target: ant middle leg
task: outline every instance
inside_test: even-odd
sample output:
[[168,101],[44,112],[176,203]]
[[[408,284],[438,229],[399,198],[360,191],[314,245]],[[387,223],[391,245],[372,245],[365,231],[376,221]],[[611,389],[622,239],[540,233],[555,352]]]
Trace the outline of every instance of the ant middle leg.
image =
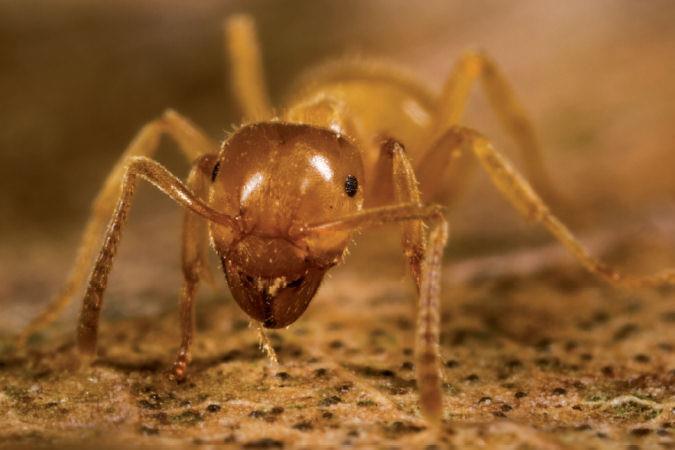
[[540,224],[559,241],[578,262],[590,272],[612,285],[624,288],[656,287],[666,285],[675,285],[675,269],[666,269],[651,275],[639,276],[625,274],[593,257],[586,248],[562,222],[556,217],[527,181],[512,165],[504,155],[494,148],[488,140],[477,132],[463,127],[451,127],[447,132],[455,146],[437,151],[462,151],[466,153],[473,153],[497,189],[526,219]]
[[428,149],[418,167],[417,173],[422,185],[422,190],[428,199],[440,188],[439,180],[444,179],[451,183],[449,187],[450,202],[460,195],[473,171],[475,161],[462,155],[435,151],[438,147],[447,148],[447,143],[442,140],[448,127],[460,125],[472,87],[479,79],[490,103],[502,125],[515,141],[520,151],[524,162],[525,172],[545,198],[560,204],[562,200],[554,188],[544,165],[542,151],[531,122],[509,83],[492,60],[481,52],[467,52],[462,56],[453,69],[444,86],[439,103],[439,108],[434,124],[432,146]]
[[139,156],[152,156],[157,150],[161,136],[166,133],[174,139],[187,160],[191,162],[203,154],[217,152],[218,145],[212,141],[199,129],[188,120],[174,111],[168,109],[161,117],[145,125],[134,138],[110,172],[92,204],[91,213],[80,241],[75,262],[61,290],[41,314],[31,321],[20,333],[17,344],[22,348],[29,337],[55,320],[67,306],[84,282],[95,251],[120,191],[121,181],[130,157]]

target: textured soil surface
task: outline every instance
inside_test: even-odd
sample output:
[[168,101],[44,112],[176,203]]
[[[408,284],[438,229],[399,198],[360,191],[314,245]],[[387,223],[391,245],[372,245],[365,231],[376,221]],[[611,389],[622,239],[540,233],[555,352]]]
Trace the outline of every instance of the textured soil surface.
[[[607,288],[573,266],[553,248],[545,247],[491,258],[471,260],[445,271],[442,346],[446,415],[439,436],[428,430],[418,411],[412,354],[414,297],[410,284],[391,270],[374,271],[372,277],[364,277],[358,260],[329,279],[305,316],[289,329],[271,333],[271,340],[281,359],[280,366],[273,366],[259,349],[256,333],[228,296],[207,292],[199,306],[198,335],[188,381],[178,385],[166,375],[178,340],[176,313],[173,309],[145,318],[107,318],[102,325],[99,357],[92,366],[79,368],[69,325],[33,343],[27,356],[5,356],[0,363],[0,445],[8,449],[38,444],[57,447],[65,443],[121,445],[241,445],[245,448],[358,445],[395,446],[455,445],[459,448],[625,448],[626,443],[645,448],[672,448],[675,428],[675,292],[671,290],[627,294]],[[141,296],[143,301],[155,301],[150,293]]]

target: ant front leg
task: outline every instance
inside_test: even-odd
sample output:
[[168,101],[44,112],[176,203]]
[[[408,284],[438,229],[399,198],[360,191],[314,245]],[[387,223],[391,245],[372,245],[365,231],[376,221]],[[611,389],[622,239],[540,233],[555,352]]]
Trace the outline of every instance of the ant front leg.
[[[308,225],[292,233],[297,236],[313,233],[329,233],[333,231],[370,228],[394,222],[411,223],[415,225],[408,230],[421,230],[422,222],[427,221],[432,223],[427,245],[423,247],[422,258],[413,260],[419,263],[419,281],[415,280],[419,290],[415,347],[416,373],[419,390],[421,413],[432,424],[437,427],[442,420],[443,402],[441,384],[442,379],[439,349],[441,268],[444,248],[447,241],[447,223],[442,213],[442,209],[436,205],[424,206],[416,202],[367,209],[333,221]],[[395,170],[396,174],[406,173],[407,158],[399,145],[395,144],[393,151]],[[406,184],[406,180],[399,180],[401,186]],[[423,245],[413,240],[413,246]],[[405,167],[395,167],[401,165]]]
[[[209,272],[207,256],[208,244],[207,222],[197,214],[187,209],[184,216],[182,243],[182,261],[183,285],[181,292],[179,310],[179,317],[181,329],[181,341],[172,370],[173,374],[177,381],[184,381],[186,374],[186,370],[191,358],[191,347],[193,339],[195,325],[194,310],[194,301],[201,276],[213,277]],[[217,156],[213,154],[208,154],[201,157],[194,163],[187,180],[187,187],[199,200],[206,201],[208,197],[209,183],[216,168]]]
[[[122,178],[121,192],[111,219],[105,234],[105,238],[90,276],[80,315],[77,331],[77,344],[81,353],[91,358],[95,355],[100,311],[102,306],[103,295],[108,283],[108,278],[121,236],[122,230],[127,218],[135,189],[137,178],[145,179],[167,195],[180,205],[206,219],[231,227],[238,234],[238,227],[234,219],[212,209],[196,196],[179,180],[160,164],[148,158],[135,156],[129,160]],[[187,281],[188,292],[184,297],[183,306],[188,305],[191,310],[193,290],[196,284]],[[190,326],[184,327],[190,333],[183,333],[184,338],[188,335],[187,344],[191,341],[191,328],[192,313],[183,314],[185,308],[181,308],[181,316],[190,322]]]
[[[389,159],[389,167],[391,183],[393,185],[395,198],[398,204],[410,203],[421,204],[421,197],[416,177],[410,161],[402,145],[393,139],[388,139],[382,144],[380,155]],[[422,265],[427,245],[423,221],[404,221],[401,226],[402,236],[402,245],[413,278],[419,291],[421,281]]]
[[[421,220],[406,221],[402,225],[402,240],[403,248],[419,293],[419,298],[416,339],[415,345],[416,375],[420,392],[420,402],[423,414],[433,423],[441,421],[443,405],[442,401],[440,357],[439,345],[440,335],[440,290],[441,278],[439,273],[442,267],[443,252],[448,234],[446,221],[442,219],[431,231],[429,236],[430,246],[428,251],[424,225]],[[409,202],[420,203],[420,194],[416,177],[412,165],[401,144],[392,139],[384,143],[382,153],[390,155],[392,159],[392,177],[396,200],[401,203]]]
[[526,180],[499,151],[497,151],[485,137],[470,129],[462,127],[451,127],[447,132],[448,142],[453,142],[454,146],[439,151],[473,153],[489,176],[492,182],[501,194],[527,219],[543,225],[568,251],[583,266],[590,272],[612,285],[624,288],[632,288],[655,287],[667,285],[675,285],[675,269],[666,269],[655,274],[643,276],[626,275],[591,256],[589,252],[567,227],[550,210]]
[[431,198],[441,187],[439,183],[442,179],[449,183],[449,202],[460,195],[475,166],[473,160],[456,153],[440,152],[436,148],[447,148],[447,142],[443,139],[447,128],[460,125],[472,87],[479,79],[490,103],[502,125],[517,144],[523,158],[526,172],[537,188],[544,194],[544,198],[560,203],[561,199],[551,182],[543,161],[542,151],[531,122],[507,80],[493,61],[482,52],[467,52],[455,65],[443,88],[433,129],[431,147],[426,151],[417,171],[426,198]]
[[18,346],[22,347],[30,336],[56,319],[62,311],[66,308],[85,280],[101,236],[119,195],[121,183],[129,158],[139,156],[151,157],[156,151],[162,135],[166,133],[174,139],[189,163],[205,153],[217,153],[218,145],[212,141],[200,130],[188,120],[172,110],[167,110],[161,117],[144,126],[138,133],[124,152],[109,174],[92,204],[91,213],[80,241],[75,262],[61,290],[44,311],[24,328],[18,337]]

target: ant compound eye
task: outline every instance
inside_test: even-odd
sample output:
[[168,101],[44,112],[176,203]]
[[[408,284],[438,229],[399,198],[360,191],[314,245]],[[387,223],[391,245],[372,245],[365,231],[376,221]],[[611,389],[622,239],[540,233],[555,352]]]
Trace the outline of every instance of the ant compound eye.
[[211,181],[214,182],[219,172],[220,168],[220,161],[218,161],[213,168],[211,175]]
[[357,178],[352,175],[348,175],[345,180],[344,186],[345,192],[349,197],[351,197],[355,196],[358,190],[358,182]]

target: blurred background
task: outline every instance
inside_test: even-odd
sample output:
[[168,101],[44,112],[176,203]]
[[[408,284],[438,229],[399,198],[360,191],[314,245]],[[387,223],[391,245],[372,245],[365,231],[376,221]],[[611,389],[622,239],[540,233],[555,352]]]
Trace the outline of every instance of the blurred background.
[[[502,67],[531,116],[545,151],[546,163],[556,184],[574,208],[563,215],[582,233],[621,228],[631,237],[647,237],[657,243],[674,235],[675,196],[675,3],[668,0],[525,1],[356,1],[198,1],[117,0],[113,2],[0,0],[0,301],[10,330],[29,319],[56,291],[71,263],[90,203],[104,177],[137,130],[169,106],[183,113],[218,140],[238,122],[227,80],[221,31],[223,19],[234,12],[250,12],[257,20],[271,94],[278,105],[294,78],[310,65],[347,53],[383,56],[412,69],[433,88],[438,89],[463,50],[481,48],[488,52]],[[179,282],[180,211],[162,196],[143,185],[111,281],[111,298],[154,291],[173,301]],[[497,252],[505,243],[547,241],[547,236],[522,223],[480,174],[451,214],[454,247]],[[496,122],[479,89],[474,90],[466,122],[489,136],[518,163],[517,153]],[[187,167],[166,142],[158,158],[181,177]],[[493,249],[475,243],[496,243]]]

